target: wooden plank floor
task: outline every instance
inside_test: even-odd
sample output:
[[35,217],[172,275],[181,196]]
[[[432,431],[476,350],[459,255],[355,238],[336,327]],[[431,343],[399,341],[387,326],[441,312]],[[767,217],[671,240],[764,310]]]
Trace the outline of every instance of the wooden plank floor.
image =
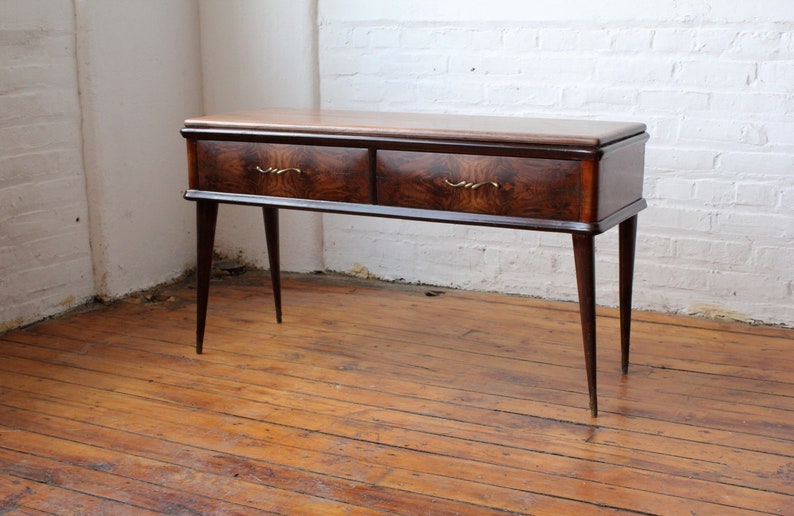
[[574,304],[317,275],[287,275],[284,287],[284,324],[275,325],[268,281],[258,271],[213,282],[204,355],[194,354],[194,292],[189,282],[29,327],[0,336],[0,514],[374,514],[603,514],[794,514],[794,331],[655,314],[635,313],[631,371],[625,378],[620,373],[616,311],[599,310],[599,418],[589,418],[577,308]]

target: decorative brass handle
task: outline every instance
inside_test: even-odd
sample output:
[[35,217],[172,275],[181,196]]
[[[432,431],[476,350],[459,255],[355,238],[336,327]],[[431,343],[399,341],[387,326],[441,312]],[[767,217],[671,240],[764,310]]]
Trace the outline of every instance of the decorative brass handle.
[[475,190],[481,187],[486,185],[490,185],[495,188],[499,188],[499,183],[493,182],[474,183],[465,181],[460,181],[456,183],[453,182],[449,179],[445,179],[444,181],[448,186],[456,188],[465,188]]
[[295,172],[298,174],[304,174],[301,170],[297,168],[288,168],[280,169],[273,167],[269,167],[263,170],[260,166],[256,166],[255,170],[260,173],[267,174],[282,175],[289,172]]

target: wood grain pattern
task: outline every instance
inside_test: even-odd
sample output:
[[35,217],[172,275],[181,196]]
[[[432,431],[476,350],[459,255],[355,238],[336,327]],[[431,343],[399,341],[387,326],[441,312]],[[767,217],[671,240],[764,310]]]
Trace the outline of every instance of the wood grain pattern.
[[[241,142],[198,141],[197,149],[198,188],[202,190],[223,192],[336,201],[366,203],[370,202],[368,150],[361,149]],[[287,171],[282,174],[262,173],[270,168]]]
[[380,112],[296,109],[272,109],[265,109],[192,118],[185,121],[185,127],[202,129],[209,128],[236,131],[257,131],[288,134],[303,133],[363,137],[455,140],[473,142],[518,142],[527,144],[595,147],[603,146],[645,132],[646,126],[640,123],[571,119],[557,119],[514,117],[474,116]]
[[597,197],[596,209],[592,213],[590,217],[583,216],[581,220],[586,221],[594,221],[601,220],[623,207],[643,197],[644,174],[639,174],[635,171],[644,171],[645,145],[645,138],[634,138],[623,143],[617,150],[606,153],[604,157],[596,163],[597,178],[594,182],[591,192]]
[[275,324],[266,273],[251,272],[238,277],[214,280],[207,337],[212,346],[202,355],[193,354],[194,296],[190,281],[0,336],[0,512],[18,514],[388,514],[788,514],[794,506],[794,357],[794,330],[647,313],[635,314],[632,375],[621,376],[618,311],[599,308],[597,318],[601,339],[598,373],[602,380],[600,418],[590,420],[582,377],[581,337],[576,304],[435,288],[392,284],[321,275],[285,276],[285,323]]
[[[190,183],[197,177],[198,186],[187,191],[184,198],[202,203],[235,203],[261,206],[267,210],[291,208],[507,227],[571,232],[575,242],[592,237],[644,209],[642,190],[644,144],[647,139],[643,125],[588,121],[478,118],[475,132],[472,117],[409,117],[398,115],[357,114],[306,110],[276,111],[225,115],[188,120],[181,134],[196,145],[188,146]],[[595,295],[580,295],[583,325],[591,415],[597,417],[597,398],[595,360]],[[199,259],[197,353],[201,353],[207,301],[207,268]],[[577,259],[577,276],[595,285],[593,259]],[[199,257],[212,255],[212,238],[204,238],[198,250]],[[279,243],[268,235],[268,248],[277,252]],[[274,286],[278,287],[278,269],[271,264]],[[624,356],[628,356],[628,332],[624,330]],[[276,293],[277,320],[280,316],[278,289]],[[198,234],[212,234],[199,227]]]
[[[564,160],[549,160],[496,156],[385,151],[379,151],[376,156],[377,163],[376,178],[379,204],[393,206],[523,217],[575,220],[579,219],[580,193],[580,162]],[[446,181],[456,184],[463,182],[482,184],[479,188],[452,187]]]

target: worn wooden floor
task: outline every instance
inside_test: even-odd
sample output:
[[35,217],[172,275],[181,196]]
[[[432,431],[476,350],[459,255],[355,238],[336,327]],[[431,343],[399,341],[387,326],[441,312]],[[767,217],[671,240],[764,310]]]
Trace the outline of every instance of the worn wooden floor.
[[599,312],[600,418],[589,418],[577,305],[490,294],[450,291],[318,275],[287,276],[284,287],[284,325],[275,325],[268,281],[259,273],[213,282],[204,355],[194,355],[194,292],[186,282],[152,294],[41,323],[0,337],[0,513],[25,514],[339,514],[467,514],[514,513],[587,515],[617,512],[649,514],[794,514],[794,331],[655,314],[635,313],[632,365],[628,377],[620,375],[617,316],[612,309]]

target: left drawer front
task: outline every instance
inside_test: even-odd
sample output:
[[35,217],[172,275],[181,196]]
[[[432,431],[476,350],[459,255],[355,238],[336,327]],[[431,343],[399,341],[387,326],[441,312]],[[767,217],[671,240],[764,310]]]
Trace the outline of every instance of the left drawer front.
[[360,203],[370,203],[368,163],[368,151],[363,149],[309,146],[248,142],[197,141],[197,160],[198,186],[200,190],[256,195],[260,195]]

